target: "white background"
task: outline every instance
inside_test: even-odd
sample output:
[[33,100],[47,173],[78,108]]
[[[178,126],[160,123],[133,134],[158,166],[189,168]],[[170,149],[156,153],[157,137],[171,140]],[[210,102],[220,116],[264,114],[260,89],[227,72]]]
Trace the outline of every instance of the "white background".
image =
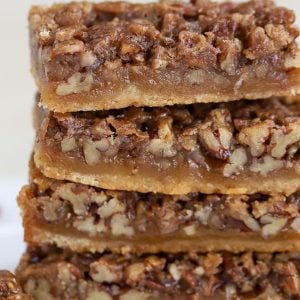
[[[20,217],[16,204],[16,197],[21,186],[27,182],[28,164],[29,157],[32,149],[34,135],[32,127],[32,113],[33,99],[35,92],[35,87],[30,75],[28,38],[27,29],[27,12],[31,4],[49,4],[53,1],[41,0],[37,1],[21,0],[9,0],[2,3],[0,14],[0,106],[1,110],[0,119],[0,218],[0,269],[5,268],[12,270],[14,269],[23,250],[24,246],[22,242],[23,236]],[[278,3],[295,8],[300,18],[300,1],[296,0],[279,0]]]

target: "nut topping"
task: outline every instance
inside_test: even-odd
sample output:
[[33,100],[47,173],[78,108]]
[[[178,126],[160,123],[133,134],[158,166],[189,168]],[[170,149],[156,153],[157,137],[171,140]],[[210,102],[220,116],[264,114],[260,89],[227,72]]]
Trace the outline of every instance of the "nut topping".
[[278,170],[284,167],[284,165],[282,161],[274,159],[272,156],[268,155],[267,155],[259,159],[254,159],[252,164],[250,167],[250,169],[252,172],[259,173],[264,176],[265,176],[271,172],[274,171]]
[[260,218],[260,220],[261,223],[265,224],[262,229],[262,233],[263,237],[268,238],[277,235],[280,230],[286,225],[287,221],[287,219],[283,218],[278,218],[273,216],[267,215],[264,216]]
[[[294,24],[295,18],[294,13],[285,8],[275,6],[272,1],[260,4],[251,1],[246,3],[209,3],[205,1],[197,1],[197,3],[177,3],[131,4],[116,3],[113,10],[110,3],[104,3],[100,6],[92,3],[71,3],[46,9],[42,7],[32,7],[29,18],[32,39],[37,48],[47,49],[42,58],[47,70],[48,77],[54,80],[66,80],[72,75],[91,67],[97,61],[95,73],[101,73],[106,65],[119,60],[121,65],[141,66],[161,70],[168,68],[196,71],[216,71],[215,78],[223,71],[230,76],[236,76],[242,72],[247,74],[257,66],[268,64],[277,70],[283,69],[286,58],[294,56],[298,31]],[[61,86],[57,91],[59,95],[67,95],[75,91]],[[68,71],[59,72],[63,68]]]
[[90,269],[90,275],[93,279],[95,281],[101,283],[105,282],[108,283],[115,282],[113,281],[119,280],[119,278],[117,274],[118,268],[110,262],[105,260],[106,259],[99,259],[101,260],[95,262],[91,264]]
[[68,137],[70,138],[65,138],[65,139],[61,141],[61,146],[62,152],[69,152],[75,150],[77,146],[76,143],[76,141],[74,137]]
[[226,177],[230,177],[230,176],[239,174],[242,170],[243,171],[245,165],[246,165],[248,158],[247,159],[247,154],[244,148],[238,148],[236,149],[235,149],[229,159],[229,163],[228,163],[224,166],[223,175]]
[[252,126],[243,128],[239,134],[238,137],[238,141],[243,145],[249,146],[251,154],[255,157],[258,157],[265,153],[266,148],[264,144],[266,140],[268,140],[270,136],[270,132],[272,127],[274,126],[274,122],[270,120],[268,120],[261,122],[257,123]]
[[[80,294],[84,299],[89,295],[104,295],[104,300],[109,299],[106,293],[113,298],[118,297],[122,299],[149,299],[153,297],[178,299],[182,296],[186,297],[187,291],[193,295],[211,297],[216,297],[225,293],[231,297],[245,297],[251,295],[251,299],[265,299],[269,296],[273,299],[287,299],[299,295],[299,255],[292,253],[269,254],[248,252],[235,254],[226,252],[214,253],[179,253],[175,254],[161,253],[154,255],[116,254],[107,252],[103,253],[76,253],[53,248],[42,247],[43,249],[36,248],[27,252],[18,275],[32,296],[44,295],[47,300],[46,294],[50,294],[50,299],[54,299],[61,295],[69,299],[76,298]],[[62,281],[56,275],[64,273]],[[39,285],[35,284],[39,280],[46,280]],[[66,281],[70,285],[65,285]]]
[[93,82],[93,77],[90,73],[85,76],[80,73],[74,73],[67,81],[66,83],[62,83],[57,87],[56,91],[57,95],[61,96],[65,96],[82,92],[89,92],[91,89]]
[[112,234],[116,236],[123,235],[129,236],[133,236],[134,234],[134,229],[130,226],[129,225],[129,220],[124,215],[120,214],[114,214],[111,221],[111,226]]
[[231,145],[233,136],[232,132],[232,128],[230,112],[228,110],[220,109],[216,109],[211,112],[207,121],[202,124],[200,124],[198,128],[198,132],[199,138],[201,142],[208,151],[213,152],[215,156],[221,159],[225,159],[229,156],[229,152]]

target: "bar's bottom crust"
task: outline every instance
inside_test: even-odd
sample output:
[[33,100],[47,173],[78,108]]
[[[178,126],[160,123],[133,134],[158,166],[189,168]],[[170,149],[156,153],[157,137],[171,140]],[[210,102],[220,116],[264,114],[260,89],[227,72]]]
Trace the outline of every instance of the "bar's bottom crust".
[[300,294],[299,279],[299,253],[285,254],[244,253],[239,255],[227,253],[208,253],[204,254],[188,253],[149,255],[138,256],[134,255],[119,255],[108,253],[102,255],[89,253],[81,254],[55,248],[29,248],[23,257],[17,272],[18,279],[26,292],[35,298],[43,300],[64,299],[110,300],[114,299],[123,300],[185,299],[189,300],[206,299],[247,299],[276,300],[298,299]]
[[63,153],[57,153],[52,149],[37,144],[35,151],[34,158],[35,163],[45,176],[59,180],[66,180],[102,188],[114,190],[135,191],[145,193],[149,192],[179,195],[197,192],[207,193],[238,194],[253,194],[259,192],[268,194],[271,193],[282,193],[289,195],[295,192],[300,188],[299,171],[297,167],[275,171],[267,177],[263,176],[244,173],[235,178],[225,178],[217,173],[212,174],[204,170],[202,175],[193,174],[191,168],[185,167],[179,167],[168,171],[148,169],[148,168],[136,170],[133,161],[122,165],[111,163],[101,163],[91,166],[74,159]]

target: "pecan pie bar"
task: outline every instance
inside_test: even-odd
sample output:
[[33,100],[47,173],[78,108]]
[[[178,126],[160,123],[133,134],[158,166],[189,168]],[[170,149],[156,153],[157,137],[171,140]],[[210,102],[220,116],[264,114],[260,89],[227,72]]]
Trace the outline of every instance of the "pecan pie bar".
[[0,300],[31,300],[33,299],[29,296],[24,294],[14,275],[8,271],[4,270],[0,270]]
[[131,300],[135,299],[144,300],[199,300],[246,299],[250,300],[265,299],[279,300],[296,299],[300,292],[299,284],[300,260],[298,253],[267,254],[246,252],[241,254],[219,253],[190,253],[147,255],[138,256],[133,254],[123,256],[109,253],[99,254],[84,253],[79,254],[65,250],[53,249],[45,248],[28,248],[17,271],[18,278],[27,293],[32,295],[37,299],[70,299]]
[[203,104],[150,108],[146,107],[140,108],[131,107],[119,110],[67,113],[47,113],[39,130],[34,159],[37,166],[47,177],[77,182],[107,189],[146,192],[154,192],[179,195],[194,192],[231,194],[276,193],[292,194],[300,188],[300,101],[272,98],[258,101],[242,101],[213,104]]
[[207,195],[198,193],[176,196],[149,193],[143,194],[135,192],[115,191],[105,190],[71,182],[54,180],[45,177],[32,165],[31,172],[31,184],[23,188],[19,196],[19,204],[23,213],[25,232],[25,239],[29,244],[49,243],[56,244],[61,247],[68,247],[75,251],[81,251],[99,252],[107,249],[111,251],[124,253],[130,251],[142,253],[144,251],[156,253],[162,251],[174,252],[183,251],[219,251],[223,250],[235,252],[248,251],[300,251],[300,193],[293,194],[288,197],[279,194],[275,195],[269,195],[257,194],[249,196],[245,195],[223,195],[215,194]]
[[292,11],[275,5],[273,1],[254,0],[240,4],[227,2],[217,3],[208,1],[176,2],[163,2],[148,4],[132,4],[121,2],[88,3],[86,2],[55,5],[51,7],[32,7],[29,16],[31,39],[32,71],[42,95],[42,104],[51,110],[58,112],[67,112],[123,108],[130,106],[156,106],[237,100],[242,98],[253,99],[296,94],[300,86],[299,72],[300,63],[295,40],[299,33],[294,24],[295,16]]

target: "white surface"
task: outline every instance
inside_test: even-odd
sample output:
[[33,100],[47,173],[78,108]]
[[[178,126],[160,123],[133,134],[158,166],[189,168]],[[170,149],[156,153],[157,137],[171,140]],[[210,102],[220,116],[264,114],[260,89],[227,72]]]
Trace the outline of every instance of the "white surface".
[[[29,72],[29,57],[27,31],[27,12],[30,5],[38,3],[45,4],[49,4],[53,1],[42,0],[38,1],[20,0],[9,0],[2,3],[0,14],[0,36],[1,40],[0,55],[0,104],[2,109],[0,119],[0,135],[1,139],[0,152],[0,242],[2,246],[0,248],[0,268],[14,269],[23,250],[21,222],[18,209],[16,205],[16,196],[21,186],[27,182],[27,171],[28,162],[33,142],[33,132],[31,124],[31,113],[35,88]],[[300,16],[300,2],[297,0],[282,0],[277,3],[295,8]]]

